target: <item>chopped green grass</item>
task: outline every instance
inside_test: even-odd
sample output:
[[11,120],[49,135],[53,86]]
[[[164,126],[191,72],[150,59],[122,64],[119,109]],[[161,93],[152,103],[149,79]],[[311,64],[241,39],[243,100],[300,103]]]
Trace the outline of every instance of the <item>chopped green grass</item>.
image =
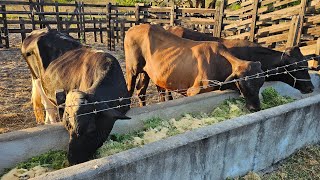
[[[246,109],[245,104],[244,98],[240,98],[236,99],[230,99],[226,100],[213,110],[211,114],[199,113],[193,115],[187,114],[178,120],[174,119],[168,120],[170,121],[165,121],[160,118],[153,118],[144,122],[144,126],[143,130],[133,133],[121,135],[113,135],[110,140],[106,141],[102,147],[97,151],[96,157],[98,158],[111,155],[116,153],[136,147],[141,146],[145,144],[171,136],[183,133],[187,131],[226,120],[244,115],[250,113],[250,111]],[[288,97],[281,96],[274,88],[266,88],[262,93],[263,98],[261,103],[264,109],[276,106],[294,101],[292,98]]]
[[145,130],[155,128],[162,125],[163,121],[161,118],[153,118],[151,119],[150,119],[144,122],[144,128]]
[[294,100],[293,98],[286,96],[281,96],[274,88],[270,87],[271,88],[267,88],[261,93],[262,95],[262,101],[261,105],[262,109],[265,109],[277,106],[288,103],[293,102]]
[[211,117],[215,117],[216,118],[220,121],[227,119],[229,119],[243,115],[250,113],[250,111],[246,109],[245,105],[245,101],[244,98],[236,98],[238,99],[233,99],[225,100],[222,104],[215,108],[211,114]]
[[50,168],[58,170],[63,168],[68,167],[67,153],[64,151],[58,150],[60,151],[50,151],[46,153],[42,154],[38,156],[33,157],[28,160],[17,165],[18,170],[19,169],[23,168],[28,170],[36,166],[42,165],[41,166]]

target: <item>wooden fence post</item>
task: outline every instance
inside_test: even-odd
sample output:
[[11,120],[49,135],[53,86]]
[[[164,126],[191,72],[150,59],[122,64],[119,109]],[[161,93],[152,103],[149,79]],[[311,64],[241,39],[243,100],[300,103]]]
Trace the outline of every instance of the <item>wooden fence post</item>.
[[259,4],[259,0],[254,0],[253,4],[252,19],[250,32],[249,41],[254,42],[256,30],[256,24],[257,20],[258,16],[257,18]]
[[59,6],[58,1],[55,1],[55,8],[56,14],[57,28],[57,29],[60,33],[62,29],[61,28],[61,23],[59,15]]
[[80,17],[79,13],[80,15],[79,5],[77,1],[75,1],[75,5],[76,11],[75,9],[77,24],[76,22],[77,26],[77,30],[78,38],[79,40],[81,38],[81,34],[80,25],[81,24],[80,21]]
[[85,43],[86,41],[86,29],[85,20],[85,16],[84,12],[85,14],[84,7],[84,3],[82,0],[81,5],[81,10],[82,18],[81,16],[82,24],[82,29],[83,39]]
[[[118,29],[119,25],[118,22],[119,18],[118,14],[119,12],[117,9],[115,12],[115,30],[117,43],[119,43],[119,33]],[[118,3],[115,4],[118,6]]]
[[22,41],[26,38],[25,25],[25,23],[22,17],[19,17],[20,25],[21,35]]
[[301,40],[300,40],[302,32],[304,20],[306,10],[307,2],[309,0],[301,0],[300,6],[299,19],[298,26],[298,30],[296,38],[297,38],[296,42],[297,43],[293,45],[295,45],[299,44]]
[[297,40],[297,36],[299,28],[298,29],[299,22],[300,17],[298,16],[293,16],[292,18],[290,27],[288,35],[288,39],[286,44],[286,48],[291,47],[295,45],[296,45]]
[[65,27],[64,29],[66,30],[64,32],[69,35],[70,22],[69,21],[67,17],[64,21]]
[[[38,8],[37,12],[42,13],[44,12],[44,8],[43,5],[44,1],[42,0],[37,0],[38,5],[36,6],[34,6],[34,8],[36,7],[37,10]],[[49,25],[42,23],[41,22],[45,21],[45,18],[43,14],[39,14],[38,16],[40,24],[40,28],[45,28],[47,26],[49,29]]]
[[216,11],[214,19],[215,19],[215,23],[214,27],[213,36],[217,37],[221,37],[222,26],[223,22],[224,12],[225,0],[221,0],[223,1],[220,1],[220,4],[218,8],[216,6]]
[[32,30],[35,30],[36,28],[34,14],[34,9],[32,0],[29,0],[29,7],[31,14],[31,20],[32,26]]
[[[317,42],[315,54],[316,56],[320,56],[320,39],[318,36]],[[317,67],[316,70],[319,71],[320,69],[320,67],[318,67],[320,63],[320,57],[316,57],[317,60],[316,63],[317,61],[316,66]]]
[[176,8],[173,2],[172,1],[170,12],[170,25],[173,26],[174,26],[175,22],[175,14],[176,16],[175,10]]
[[115,51],[115,45],[116,44],[115,37],[115,29],[113,28],[115,28],[114,24],[115,24],[114,20],[111,20],[111,42],[112,40],[111,45],[112,43],[111,47],[111,51]]
[[121,25],[120,29],[121,33],[121,39],[122,37],[121,43],[122,41],[121,47],[122,51],[124,49],[124,45],[125,31],[125,20],[124,18],[121,22],[120,27]]
[[91,19],[93,20],[94,32],[94,41],[97,42],[97,33],[96,28],[97,30],[96,23],[96,18],[94,17]]
[[[0,26],[0,48],[3,48],[2,35],[2,28]],[[1,20],[1,19],[0,18],[0,20]]]
[[8,48],[9,48],[9,37],[8,26],[6,14],[6,5],[2,5],[1,7],[1,11],[3,11],[2,18],[3,16],[3,27],[4,29],[3,28],[5,43],[5,47]]
[[102,24],[101,19],[99,19],[99,24],[100,38],[100,42],[103,43],[103,37]]
[[113,4],[109,3],[107,5],[107,38],[108,50],[111,50],[111,11],[112,5]]
[[136,22],[135,20],[135,25],[139,25],[140,21],[140,8],[138,3],[136,3],[135,6],[135,18]]

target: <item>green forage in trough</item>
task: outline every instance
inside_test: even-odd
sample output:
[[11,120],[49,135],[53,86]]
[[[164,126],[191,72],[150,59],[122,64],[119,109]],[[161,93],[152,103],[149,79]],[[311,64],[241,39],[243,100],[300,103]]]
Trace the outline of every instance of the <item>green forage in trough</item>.
[[281,96],[274,88],[270,87],[268,88],[267,88],[261,93],[262,95],[262,104],[261,102],[262,109],[265,109],[277,106],[288,103],[293,102],[294,100],[293,98],[286,96]]
[[54,169],[58,170],[63,168],[68,167],[67,153],[64,151],[60,151],[62,150],[58,151],[50,151],[46,153],[31,158],[25,162],[20,163],[17,167],[18,169],[22,168],[24,169],[28,169],[28,170],[34,167],[39,165]]

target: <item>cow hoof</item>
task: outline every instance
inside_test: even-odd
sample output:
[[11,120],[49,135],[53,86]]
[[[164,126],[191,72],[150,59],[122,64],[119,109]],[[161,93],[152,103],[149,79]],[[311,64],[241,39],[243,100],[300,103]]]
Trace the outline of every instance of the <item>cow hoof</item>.
[[193,96],[199,93],[200,92],[200,88],[196,87],[192,87],[188,89],[187,92],[187,96]]

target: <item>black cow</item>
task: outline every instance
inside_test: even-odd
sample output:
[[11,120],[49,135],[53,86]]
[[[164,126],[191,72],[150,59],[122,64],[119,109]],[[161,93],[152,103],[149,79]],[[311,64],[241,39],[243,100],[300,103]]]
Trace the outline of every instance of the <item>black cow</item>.
[[[268,48],[263,47],[258,44],[246,40],[230,39],[226,39],[214,37],[209,35],[191,30],[181,27],[176,26],[174,27],[170,26],[166,26],[165,29],[170,32],[180,37],[197,41],[216,41],[220,42],[227,47],[230,52],[236,57],[241,59],[245,59],[249,61],[260,61],[262,66],[262,70],[265,71],[289,64],[294,64],[285,68],[279,68],[278,71],[273,71],[270,73],[281,73],[285,71],[291,71],[295,69],[303,69],[298,71],[285,74],[280,74],[276,76],[271,76],[264,79],[267,81],[281,81],[297,89],[302,93],[309,93],[313,92],[314,87],[311,81],[310,76],[307,69],[308,63],[304,61],[305,62],[300,62],[304,58],[298,46],[288,49],[284,52],[275,51]],[[300,63],[295,64],[296,62]]]
[[[28,45],[25,43],[22,51],[24,56],[29,63],[34,75],[35,88],[40,95],[42,103],[45,105],[50,118],[56,118],[51,108],[57,106],[56,91],[63,89],[66,95],[65,108],[63,116],[64,123],[70,135],[68,158],[70,164],[77,164],[89,160],[97,149],[100,147],[107,138],[114,124],[117,119],[129,119],[124,114],[129,110],[131,102],[128,93],[124,77],[118,62],[112,55],[94,50],[77,43],[77,47],[71,48],[73,46],[68,43],[76,41],[69,36],[66,36],[56,31],[42,32],[44,33],[33,33],[33,38],[36,42],[40,38],[34,38],[35,34],[40,35],[42,41],[46,42],[47,47],[54,47],[54,42],[61,42],[60,47],[55,47],[59,56],[55,55],[56,59],[52,59],[49,55],[50,48],[46,49],[43,46],[40,50],[37,46],[29,47],[40,43],[33,42]],[[41,71],[42,66],[39,67],[38,64],[44,64],[49,61],[51,62]],[[42,56],[41,54],[48,54],[47,59],[43,60],[47,56]],[[65,51],[63,47],[67,47],[70,49]],[[63,39],[69,39],[63,43]],[[41,51],[48,52],[43,53]]]
[[35,30],[24,40],[22,44],[21,49],[22,54],[28,65],[31,71],[32,79],[32,100],[35,117],[37,122],[41,123],[45,122],[46,124],[50,123],[48,113],[44,119],[44,115],[43,106],[41,100],[39,88],[36,88],[35,80],[38,79],[43,82],[42,77],[45,71],[51,62],[66,52],[75,49],[79,48],[83,45],[77,41],[70,36],[56,31],[49,31],[45,29],[40,30]]

